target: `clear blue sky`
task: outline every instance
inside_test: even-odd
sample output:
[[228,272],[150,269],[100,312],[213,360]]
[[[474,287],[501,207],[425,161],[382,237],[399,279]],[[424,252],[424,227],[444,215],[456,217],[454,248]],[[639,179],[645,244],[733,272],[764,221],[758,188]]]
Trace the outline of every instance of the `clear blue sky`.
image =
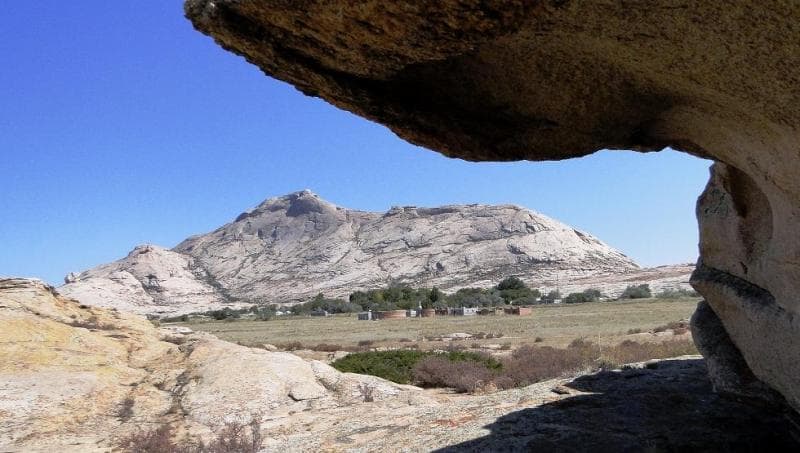
[[513,203],[523,205],[590,232],[647,266],[695,260],[697,232],[693,206],[707,179],[708,162],[674,152],[643,154],[609,150],[569,162],[471,163],[449,159],[401,141],[387,129],[303,95],[287,85],[268,78],[240,58],[221,50],[208,38],[194,31],[183,17],[181,0],[144,0],[129,2],[101,0],[41,0],[6,4],[0,22],[0,275],[35,276],[58,284],[67,272],[81,270],[122,257],[136,244],[148,242],[170,247],[189,235],[209,231],[266,198],[306,188],[343,207],[382,211],[393,205],[431,206],[452,203]]

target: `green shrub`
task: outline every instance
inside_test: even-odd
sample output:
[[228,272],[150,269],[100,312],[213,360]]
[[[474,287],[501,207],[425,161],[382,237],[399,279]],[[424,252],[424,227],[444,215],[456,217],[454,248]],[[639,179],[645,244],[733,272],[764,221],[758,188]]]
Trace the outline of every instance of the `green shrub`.
[[335,361],[331,365],[339,371],[373,375],[401,384],[409,384],[413,382],[413,370],[416,365],[425,358],[434,356],[446,359],[452,362],[474,362],[490,370],[497,370],[502,366],[500,362],[486,355],[474,352],[461,351],[437,352],[410,350],[395,350],[391,351],[374,351],[354,353]]
[[511,276],[504,279],[497,284],[497,289],[500,290],[515,289],[515,290],[528,288],[522,280],[515,276]]
[[498,360],[486,354],[468,351],[428,352],[405,350],[353,353],[331,364],[339,371],[374,375],[402,384],[412,383],[429,387],[449,387],[461,392],[474,392],[489,384],[502,389],[523,386],[583,370],[611,369],[622,364],[698,353],[692,341],[684,339],[655,343],[639,343],[628,340],[614,346],[604,346],[582,339],[576,339],[563,349],[546,346],[525,345],[515,350],[508,356]]
[[642,284],[640,285],[631,285],[626,288],[620,296],[619,299],[631,299],[648,298],[652,297],[652,293],[650,288],[648,284]]
[[590,288],[579,293],[571,293],[562,300],[566,303],[578,303],[595,302],[599,300],[602,295],[599,290]]
[[411,370],[416,363],[431,353],[411,350],[395,350],[393,351],[375,351],[354,353],[335,361],[331,365],[339,371],[373,375],[401,384],[409,384],[412,380]]

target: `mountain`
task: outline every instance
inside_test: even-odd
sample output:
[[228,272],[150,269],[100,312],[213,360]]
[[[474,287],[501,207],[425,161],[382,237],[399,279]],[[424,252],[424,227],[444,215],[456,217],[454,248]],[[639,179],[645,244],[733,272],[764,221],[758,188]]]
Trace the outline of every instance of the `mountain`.
[[332,297],[344,297],[354,290],[397,284],[438,287],[447,290],[470,286],[490,286],[506,276],[517,275],[531,285],[557,280],[564,282],[600,275],[634,272],[640,269],[631,259],[596,238],[536,212],[515,205],[453,205],[430,208],[409,206],[395,207],[382,214],[341,208],[306,190],[267,200],[212,232],[188,238],[171,250],[149,245],[138,247],[124,259],[77,274],[70,274],[59,291],[84,303],[150,312],[172,313],[212,308],[226,303],[283,302],[303,301],[321,292]]

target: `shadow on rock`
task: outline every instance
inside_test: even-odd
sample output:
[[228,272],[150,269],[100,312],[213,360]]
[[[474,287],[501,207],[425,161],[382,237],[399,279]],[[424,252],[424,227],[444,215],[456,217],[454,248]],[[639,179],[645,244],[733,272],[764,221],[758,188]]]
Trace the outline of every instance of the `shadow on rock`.
[[578,378],[566,385],[575,395],[536,407],[511,413],[486,426],[492,433],[487,436],[437,450],[441,452],[470,451],[523,451],[552,452],[611,451],[619,452],[650,451],[800,451],[800,444],[793,438],[786,412],[772,408],[756,407],[715,394],[707,377],[705,365],[701,359],[676,359],[652,363],[649,367],[599,373]]

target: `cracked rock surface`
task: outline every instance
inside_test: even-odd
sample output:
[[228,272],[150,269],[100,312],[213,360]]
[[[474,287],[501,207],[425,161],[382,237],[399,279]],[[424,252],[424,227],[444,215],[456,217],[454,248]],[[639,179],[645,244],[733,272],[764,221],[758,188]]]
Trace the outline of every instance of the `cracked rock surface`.
[[701,261],[693,280],[753,373],[800,410],[800,298],[800,241],[797,236],[800,213],[800,3],[743,1],[736,4],[666,0],[644,2],[496,1],[383,2],[244,0],[186,0],[186,14],[198,30],[213,37],[220,46],[241,55],[268,74],[335,105],[386,125],[406,140],[452,156],[472,160],[535,160],[575,158],[603,148],[655,151],[669,146],[716,161],[708,186],[698,202]]
[[171,424],[179,435],[208,436],[225,421],[249,422],[249,416],[258,415],[267,423],[305,411],[340,408],[364,402],[359,386],[370,386],[377,404],[438,404],[416,387],[399,385],[371,376],[342,373],[321,362],[307,361],[293,354],[242,347],[206,334],[183,334],[157,329],[145,318],[119,311],[85,306],[61,296],[52,288],[38,281],[22,279],[0,279],[0,451],[44,451],[55,448],[66,452],[109,451],[124,437],[140,430],[146,431],[165,423]]

